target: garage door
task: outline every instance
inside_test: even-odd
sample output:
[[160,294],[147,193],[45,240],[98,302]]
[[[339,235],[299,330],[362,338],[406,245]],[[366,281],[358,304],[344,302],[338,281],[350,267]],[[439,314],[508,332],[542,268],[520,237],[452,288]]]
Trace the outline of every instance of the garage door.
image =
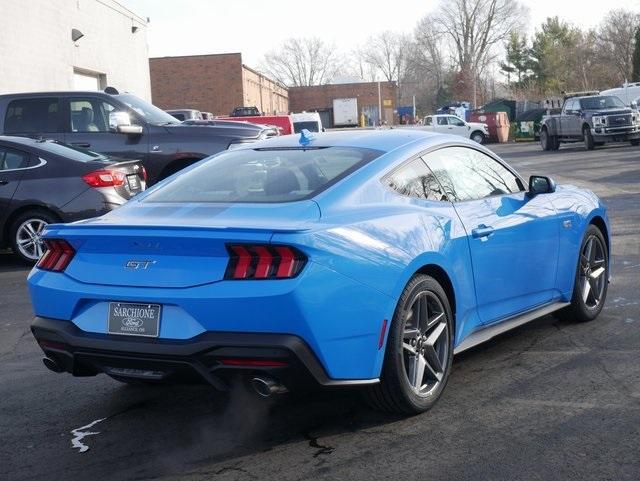
[[99,75],[93,75],[91,74],[74,72],[74,90],[85,91],[93,91],[100,90],[100,82]]

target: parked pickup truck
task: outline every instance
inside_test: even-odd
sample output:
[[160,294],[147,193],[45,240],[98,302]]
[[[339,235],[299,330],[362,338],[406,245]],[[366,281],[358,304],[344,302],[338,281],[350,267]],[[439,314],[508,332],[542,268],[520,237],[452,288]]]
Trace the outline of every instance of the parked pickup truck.
[[557,150],[562,142],[584,142],[585,150],[592,150],[594,146],[613,141],[628,141],[633,145],[640,145],[640,113],[636,110],[629,108],[616,96],[602,95],[573,97],[566,98],[560,114],[547,116],[542,119],[540,130],[540,142],[543,150]]
[[104,92],[92,91],[78,91],[12,94],[0,95],[0,134],[37,138],[53,139],[116,158],[141,161],[148,174],[148,186],[208,156],[242,144],[266,138],[269,134],[263,127],[191,125],[182,124],[179,120],[149,103],[129,93],[121,94],[109,86]]

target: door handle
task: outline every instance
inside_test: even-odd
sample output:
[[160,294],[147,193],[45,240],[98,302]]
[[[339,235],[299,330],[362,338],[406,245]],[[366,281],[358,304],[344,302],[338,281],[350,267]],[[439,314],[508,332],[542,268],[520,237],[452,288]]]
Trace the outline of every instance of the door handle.
[[0,179],[0,185],[6,185],[10,182],[8,180],[4,179]]
[[90,143],[82,142],[72,142],[71,144],[75,146],[77,146],[83,148],[88,148],[92,145]]
[[475,238],[481,238],[488,237],[493,234],[494,230],[493,227],[484,225],[485,224],[482,224],[472,230],[472,236]]

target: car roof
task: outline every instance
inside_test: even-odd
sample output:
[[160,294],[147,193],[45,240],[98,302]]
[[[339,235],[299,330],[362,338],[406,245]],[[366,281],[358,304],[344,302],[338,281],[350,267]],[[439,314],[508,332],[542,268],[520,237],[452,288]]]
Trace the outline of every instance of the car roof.
[[[387,152],[414,142],[441,138],[442,134],[427,132],[422,130],[400,129],[372,129],[364,130],[337,131],[311,134],[308,147],[343,147],[366,148]],[[247,148],[255,149],[262,148],[299,148],[303,146],[300,141],[302,134],[293,134],[273,138],[251,144]]]
[[22,146],[36,147],[42,140],[40,139],[26,137],[16,136],[0,135],[0,141],[3,142],[18,144]]
[[90,95],[95,95],[97,94],[105,96],[115,97],[119,96],[105,93],[104,91],[95,90],[93,91],[52,91],[30,92],[19,92],[0,95],[0,98],[23,97],[36,97],[59,96],[64,96],[71,95],[75,96]]

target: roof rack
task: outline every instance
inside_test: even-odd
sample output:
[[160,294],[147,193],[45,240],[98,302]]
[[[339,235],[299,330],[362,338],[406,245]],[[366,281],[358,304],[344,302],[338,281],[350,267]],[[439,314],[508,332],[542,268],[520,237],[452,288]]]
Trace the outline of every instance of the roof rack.
[[564,92],[562,93],[564,98],[564,100],[575,97],[579,97],[596,96],[601,92],[597,91],[593,90],[593,91],[571,92]]

